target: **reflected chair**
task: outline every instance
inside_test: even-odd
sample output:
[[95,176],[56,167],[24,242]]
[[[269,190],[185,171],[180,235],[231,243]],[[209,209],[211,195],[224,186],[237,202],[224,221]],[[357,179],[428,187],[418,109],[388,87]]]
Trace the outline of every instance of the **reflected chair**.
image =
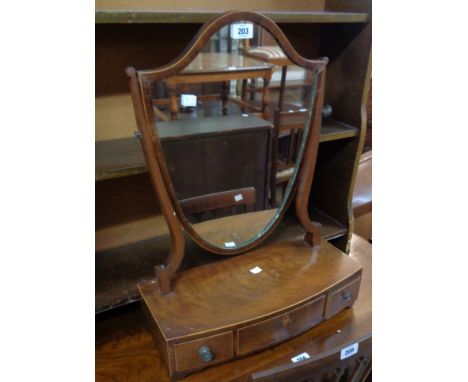
[[236,189],[208,194],[180,200],[180,204],[185,214],[192,218],[188,220],[194,220],[194,222],[199,222],[236,214],[241,213],[253,212],[253,206],[256,200],[256,192],[254,187],[248,187],[246,188]]
[[[284,195],[285,189],[294,171],[306,120],[306,111],[301,110],[295,111],[281,111],[278,107],[274,113],[274,119],[273,123],[274,127],[273,137],[272,158],[271,188],[270,201],[273,208],[279,205],[277,198],[277,191],[279,186],[281,186],[281,199]],[[283,151],[279,149],[280,138],[289,138],[284,140],[286,146]]]

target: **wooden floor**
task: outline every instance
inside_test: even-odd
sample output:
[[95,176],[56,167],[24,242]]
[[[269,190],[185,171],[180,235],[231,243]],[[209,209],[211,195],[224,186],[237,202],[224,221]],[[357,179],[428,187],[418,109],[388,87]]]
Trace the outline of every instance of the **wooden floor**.
[[[290,362],[290,358],[305,351],[314,356],[367,339],[371,336],[371,246],[363,239],[357,236],[353,236],[350,256],[363,266],[363,278],[359,296],[353,308],[343,311],[336,316],[292,340],[256,354],[210,368],[187,377],[184,381],[246,381],[252,372],[267,369]],[[131,382],[170,381],[169,376],[149,333],[144,327],[141,318],[138,303],[123,307],[120,311],[98,316],[96,320],[96,382]]]

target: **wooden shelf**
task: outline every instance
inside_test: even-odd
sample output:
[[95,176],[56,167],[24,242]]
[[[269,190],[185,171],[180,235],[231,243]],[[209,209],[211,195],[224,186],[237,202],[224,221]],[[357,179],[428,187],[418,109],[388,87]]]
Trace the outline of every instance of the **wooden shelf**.
[[343,225],[324,213],[320,210],[314,207],[310,211],[310,215],[313,221],[320,223],[322,225],[321,230],[321,237],[326,240],[332,240],[343,236],[347,234],[347,228]]
[[359,135],[359,129],[338,121],[331,119],[323,121],[322,126],[320,137],[320,142],[324,142],[337,140],[342,139],[355,137]]
[[[163,11],[147,9],[142,9],[134,8],[130,3],[128,7],[119,9],[111,9],[97,6],[95,13],[95,24],[120,24],[143,23],[172,23],[176,24],[185,23],[204,23],[211,20],[222,13],[222,11],[217,12],[175,11]],[[262,14],[273,19],[276,23],[365,23],[369,21],[368,13],[341,12],[281,11],[267,12],[258,11]]]
[[[128,176],[146,172],[147,168],[139,141],[132,137],[100,141],[95,142],[95,180],[98,181]],[[325,122],[322,127],[320,142],[323,142],[354,137],[358,135],[359,131],[358,129],[337,121],[330,120]]]

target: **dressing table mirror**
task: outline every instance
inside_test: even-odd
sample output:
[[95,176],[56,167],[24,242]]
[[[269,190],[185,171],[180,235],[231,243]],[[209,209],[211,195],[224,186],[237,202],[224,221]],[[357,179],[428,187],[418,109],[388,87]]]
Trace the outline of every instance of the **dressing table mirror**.
[[[127,69],[140,140],[155,194],[170,232],[171,249],[164,264],[155,267],[155,279],[140,283],[139,288],[153,336],[172,377],[178,378],[203,368],[261,350],[297,335],[353,304],[359,290],[361,269],[353,260],[325,241],[320,242],[320,226],[310,219],[308,211],[309,198],[319,141],[327,59],[307,60],[298,54],[272,19],[251,12],[229,12],[203,26],[183,53],[166,67],[145,70]],[[177,272],[185,256],[185,240],[191,240],[209,253],[225,256],[223,260]],[[299,231],[270,239],[293,202]]]

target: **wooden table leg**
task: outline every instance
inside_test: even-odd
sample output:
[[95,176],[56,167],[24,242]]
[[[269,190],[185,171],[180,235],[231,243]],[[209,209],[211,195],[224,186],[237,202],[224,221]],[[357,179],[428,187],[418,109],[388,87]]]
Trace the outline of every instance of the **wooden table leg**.
[[[244,101],[245,101],[247,94],[247,79],[243,79],[242,81],[241,96],[241,100]],[[243,113],[247,110],[244,109],[246,108],[242,106],[242,109],[241,109]]]
[[281,112],[283,110],[282,106],[283,106],[284,95],[285,89],[285,84],[287,72],[287,65],[285,65],[281,67],[283,68],[282,69],[281,77],[280,88],[279,96],[278,107]]
[[171,120],[177,120],[178,118],[178,109],[177,98],[177,94],[176,90],[177,88],[176,84],[174,84],[168,81],[169,104],[169,107],[171,116]]
[[268,105],[270,100],[270,96],[269,91],[270,91],[269,86],[271,75],[267,77],[263,77],[264,85],[263,83],[262,103],[262,109],[263,117],[264,119],[268,119]]
[[222,101],[222,113],[223,115],[227,115],[227,105],[228,93],[230,89],[230,81],[224,81],[222,84],[222,93],[221,97]]

